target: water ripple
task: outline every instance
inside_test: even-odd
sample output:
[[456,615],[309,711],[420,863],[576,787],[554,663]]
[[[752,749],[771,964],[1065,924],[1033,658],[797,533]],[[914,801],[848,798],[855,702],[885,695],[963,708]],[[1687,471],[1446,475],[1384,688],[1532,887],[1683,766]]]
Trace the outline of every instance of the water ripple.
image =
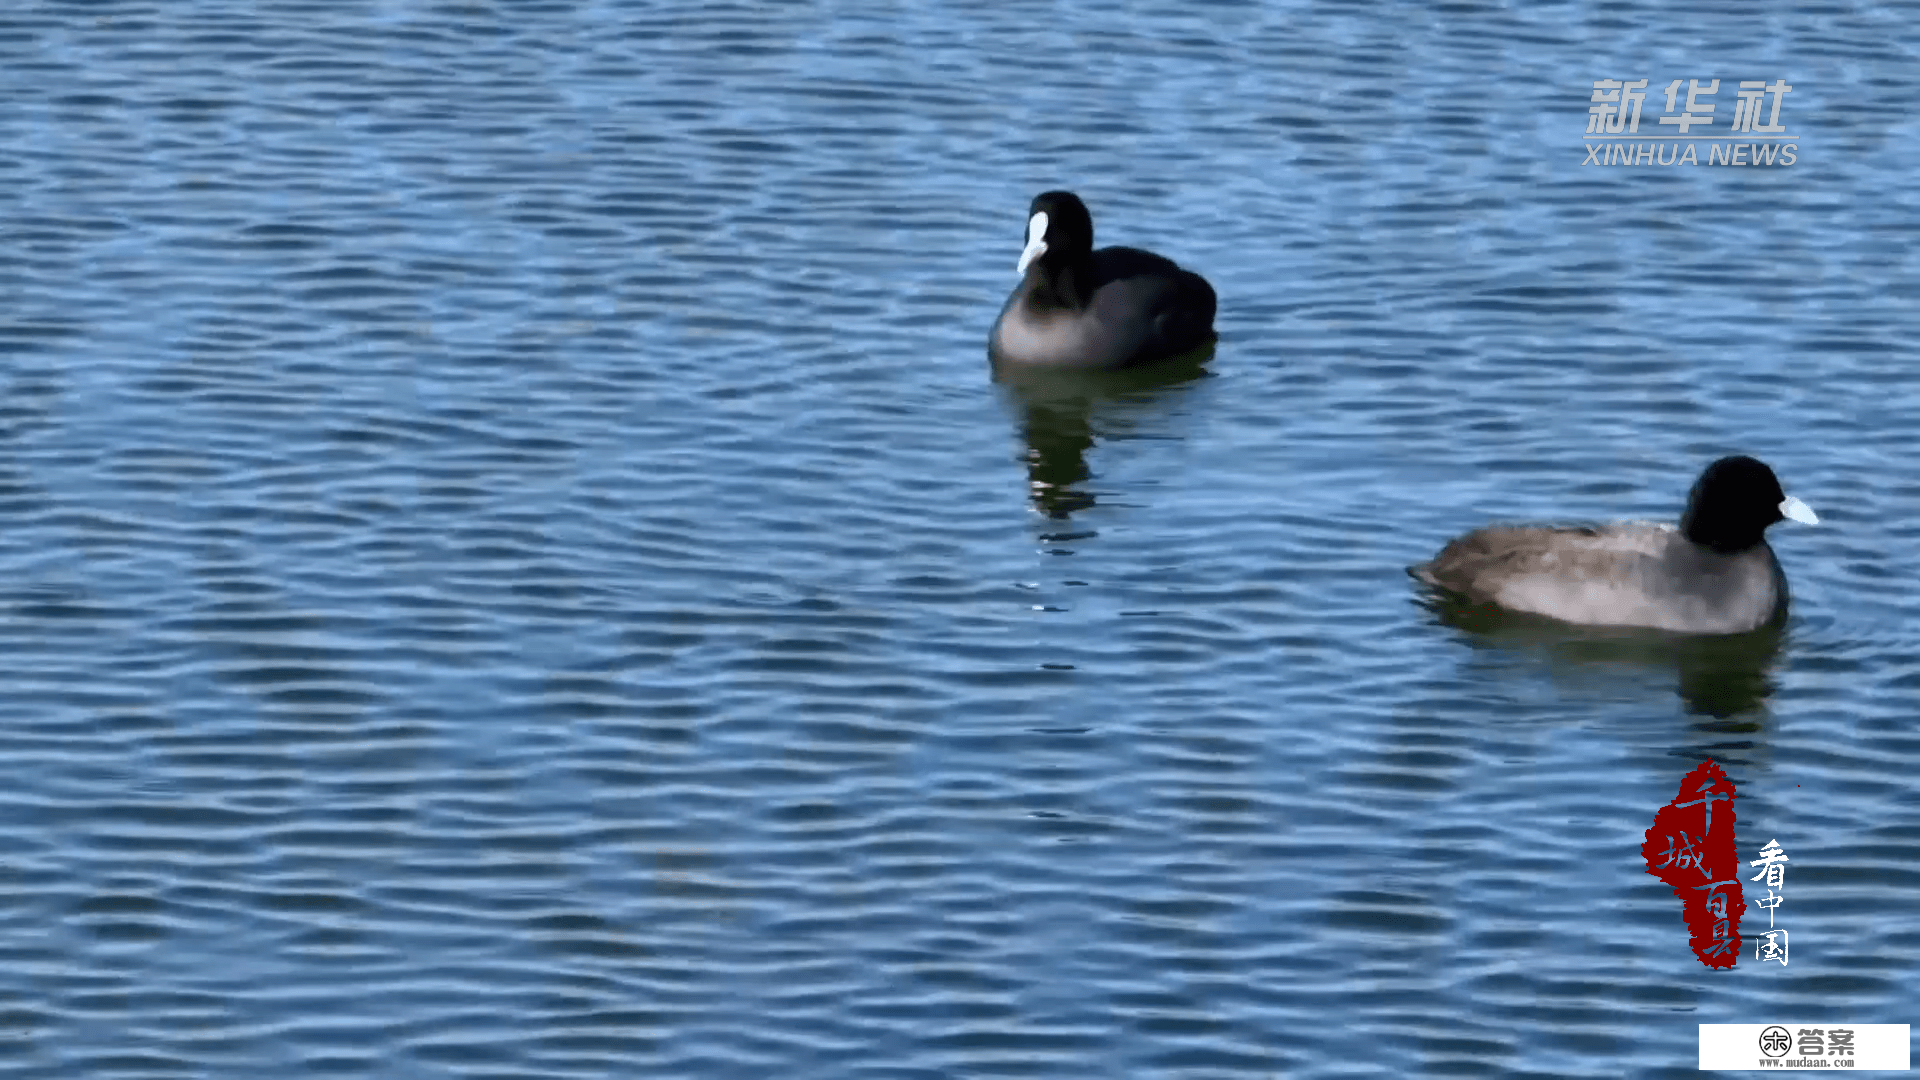
[[[0,511],[0,744],[18,781],[0,799],[0,1076],[1029,1076],[1666,1075],[1693,1061],[1695,1024],[1785,1016],[1905,1023],[1920,867],[1912,718],[1920,488],[1901,479],[1916,403],[1911,31],[1890,11],[1510,10],[1465,2],[1418,13],[1230,2],[1043,17],[975,4],[911,11],[649,3],[160,5],[38,3],[0,17],[0,234]],[[1774,537],[1796,599],[1784,634],[1728,647],[1517,635],[1420,605],[1401,568],[1489,518],[1673,517],[1702,461],[1742,450],[1769,459],[1826,524]],[[1012,282],[1025,201],[1056,185],[1086,194],[1105,241],[1158,249],[1206,272],[1223,299],[1212,362],[1133,378],[991,382],[983,336]],[[1741,784],[1740,844],[1788,846],[1794,968],[1701,975],[1666,892],[1637,869],[1640,835],[1681,774],[1710,754]],[[1789,170],[1581,167],[1587,85],[1600,78],[1789,78],[1802,162]]]

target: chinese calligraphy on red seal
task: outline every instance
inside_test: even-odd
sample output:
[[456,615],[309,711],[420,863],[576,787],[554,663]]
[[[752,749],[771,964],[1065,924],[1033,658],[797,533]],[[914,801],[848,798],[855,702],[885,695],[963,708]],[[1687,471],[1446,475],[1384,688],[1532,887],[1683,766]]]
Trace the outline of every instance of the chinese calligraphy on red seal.
[[1653,826],[1646,831],[1642,852],[1647,872],[1666,882],[1681,899],[1683,918],[1690,932],[1690,944],[1699,960],[1710,968],[1731,968],[1737,963],[1741,942],[1738,926],[1746,907],[1737,871],[1740,865],[1735,848],[1735,786],[1717,763],[1707,761],[1684,776],[1676,798],[1656,812]]

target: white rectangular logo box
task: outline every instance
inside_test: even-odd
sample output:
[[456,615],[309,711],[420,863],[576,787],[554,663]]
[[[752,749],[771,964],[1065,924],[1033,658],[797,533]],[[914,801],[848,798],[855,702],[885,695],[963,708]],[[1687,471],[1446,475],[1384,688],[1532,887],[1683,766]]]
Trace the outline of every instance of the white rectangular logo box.
[[1910,1067],[1910,1024],[1858,1024],[1783,1022],[1764,1024],[1700,1024],[1699,1029],[1699,1070],[1909,1071]]

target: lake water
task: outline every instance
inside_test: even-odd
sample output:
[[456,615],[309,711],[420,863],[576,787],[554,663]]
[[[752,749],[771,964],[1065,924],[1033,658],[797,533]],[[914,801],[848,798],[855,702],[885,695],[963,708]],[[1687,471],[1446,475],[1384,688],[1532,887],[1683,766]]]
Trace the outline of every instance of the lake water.
[[[1912,5],[1413,5],[1229,3],[1104,6],[559,3],[28,3],[0,21],[0,759],[0,1075],[28,1077],[1248,1077],[1693,1075],[1697,1023],[1910,1023],[1920,982],[1920,488],[1919,23]],[[1764,458],[1824,522],[1772,530],[1796,599],[1783,633],[1729,645],[1584,638],[1460,624],[1426,607],[1402,568],[1489,519],[1674,518],[1703,464],[1740,451]],[[984,358],[987,328],[1014,280],[1028,199],[1053,186],[1084,195],[1103,241],[1154,248],[1206,274],[1221,295],[1220,344],[1207,367],[1097,382],[995,383]],[[1740,857],[1780,840],[1791,960],[1710,972],[1689,953],[1676,899],[1641,866],[1642,835],[1688,769],[1711,757],[1739,784]],[[1720,80],[1714,133],[1728,133],[1738,81],[1783,79],[1794,166],[1583,166],[1592,80],[1649,78],[1642,130],[1655,131],[1671,79]]]

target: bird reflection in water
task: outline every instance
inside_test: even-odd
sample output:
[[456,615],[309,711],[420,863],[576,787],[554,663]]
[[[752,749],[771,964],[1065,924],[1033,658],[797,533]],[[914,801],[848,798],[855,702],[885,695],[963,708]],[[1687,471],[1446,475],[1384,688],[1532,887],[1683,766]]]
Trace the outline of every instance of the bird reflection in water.
[[1121,418],[1163,398],[1170,389],[1204,378],[1213,350],[1211,344],[1190,355],[1145,367],[1117,370],[1026,369],[1003,364],[995,367],[993,379],[1003,387],[1010,405],[1017,411],[1025,450],[1030,498],[1034,508],[1052,520],[1064,521],[1095,504],[1095,495],[1084,484],[1093,476],[1086,459],[1105,421]]
[[[1469,643],[1475,647],[1543,657],[1557,680],[1611,668],[1628,667],[1659,674],[1671,673],[1677,692],[1689,712],[1723,721],[1760,710],[1776,688],[1772,674],[1787,635],[1783,620],[1744,634],[1694,635],[1630,628],[1584,626],[1470,603],[1443,595],[1427,595],[1419,600],[1441,623],[1466,632]],[[1755,730],[1757,722],[1735,723],[1724,730]]]

